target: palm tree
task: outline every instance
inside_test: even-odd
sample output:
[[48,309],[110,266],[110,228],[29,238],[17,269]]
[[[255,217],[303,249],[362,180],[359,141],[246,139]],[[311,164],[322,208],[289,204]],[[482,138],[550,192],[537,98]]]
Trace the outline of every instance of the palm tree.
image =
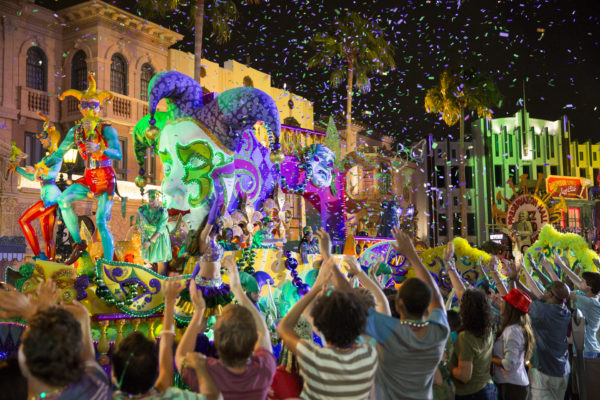
[[[186,6],[192,1],[194,28],[194,44],[195,48],[194,52],[195,56],[194,63],[194,79],[199,82],[201,77],[202,42],[203,36],[203,29],[205,13],[205,4],[211,2],[204,0],[138,0],[137,7],[143,12],[145,17],[149,18],[156,17],[165,17],[178,8]],[[214,34],[219,43],[225,43],[230,39],[231,33],[231,25],[238,20],[239,14],[234,0],[215,0],[210,4],[208,14]],[[243,0],[242,4],[258,4],[262,0]]]
[[489,77],[485,77],[467,68],[454,68],[444,70],[441,75],[438,84],[427,91],[424,104],[427,113],[439,113],[446,124],[450,127],[460,122],[459,151],[459,179],[461,203],[461,237],[467,237],[466,184],[464,137],[464,125],[465,113],[475,110],[480,118],[492,118],[492,108],[500,105],[502,97],[495,84]]
[[[317,33],[312,40],[312,44],[316,49],[315,53],[308,59],[308,68],[316,67],[335,68],[331,73],[330,80],[332,86],[337,87],[346,79],[347,83],[346,128],[347,143],[346,141],[347,152],[353,151],[356,146],[356,136],[351,132],[352,120],[351,116],[353,88],[361,89],[365,91],[370,89],[368,74],[382,72],[395,67],[393,47],[386,41],[382,29],[374,22],[353,11],[348,15],[342,15],[335,19],[327,33]],[[342,62],[335,67],[336,61]]]

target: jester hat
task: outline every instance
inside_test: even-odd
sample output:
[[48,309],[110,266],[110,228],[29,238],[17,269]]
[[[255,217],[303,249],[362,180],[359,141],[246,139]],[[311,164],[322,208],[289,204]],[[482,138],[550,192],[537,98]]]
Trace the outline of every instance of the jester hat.
[[114,97],[113,93],[106,91],[96,92],[96,82],[94,76],[96,75],[90,71],[87,78],[88,86],[86,91],[84,92],[74,89],[70,89],[64,92],[59,96],[59,100],[63,101],[65,97],[70,96],[77,98],[80,102],[85,101],[89,102],[94,101],[100,105],[106,101],[111,101]]
[[[166,71],[158,74],[151,80],[148,90],[149,113],[137,123],[134,132],[134,141],[137,163],[143,168],[147,148],[158,144],[160,137],[160,131],[168,121],[186,117],[191,117],[202,123],[219,146],[232,152],[236,151],[242,139],[242,132],[254,126],[260,120],[269,133],[272,159],[277,159],[281,156],[279,139],[281,128],[278,110],[274,100],[263,91],[250,87],[241,87],[228,90],[218,95],[214,94],[203,95],[201,85],[189,76],[176,71]],[[167,112],[156,111],[158,104],[162,98],[167,99]]]

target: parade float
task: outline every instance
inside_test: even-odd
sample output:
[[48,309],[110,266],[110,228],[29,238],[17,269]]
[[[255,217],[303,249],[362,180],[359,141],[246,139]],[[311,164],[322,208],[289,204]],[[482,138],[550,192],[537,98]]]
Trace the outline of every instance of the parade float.
[[[60,133],[47,120],[39,137],[49,154],[34,166],[22,167],[23,157],[15,145],[7,171],[41,183],[40,201],[32,206],[18,221],[35,256],[34,262],[7,269],[4,280],[24,293],[35,296],[38,285],[46,279],[53,279],[60,290],[60,301],[82,301],[93,317],[94,334],[101,364],[107,365],[111,342],[118,342],[132,330],[139,330],[152,337],[158,336],[163,302],[162,288],[165,280],[176,280],[186,287],[193,278],[207,301],[207,317],[218,315],[221,307],[231,301],[227,277],[221,275],[220,261],[225,257],[234,257],[238,264],[243,285],[250,297],[254,296],[272,327],[314,283],[319,267],[319,248],[312,229],[325,228],[341,253],[360,257],[362,268],[374,269],[386,286],[398,287],[410,274],[403,255],[396,253],[389,238],[379,238],[357,245],[352,235],[347,235],[345,183],[348,166],[362,162],[357,154],[349,154],[341,164],[338,154],[323,144],[313,144],[289,154],[282,153],[280,141],[280,116],[274,101],[266,93],[251,87],[239,87],[219,94],[205,93],[196,81],[179,72],[169,71],[157,74],[150,83],[148,91],[148,114],[139,121],[133,130],[135,155],[140,168],[135,183],[146,200],[135,215],[136,227],[125,240],[115,242],[110,230],[109,220],[114,201],[126,202],[119,194],[113,164],[123,153],[110,122],[100,118],[103,105],[112,98],[111,92],[97,92],[93,74],[89,74],[87,91],[68,90],[59,97],[73,96],[78,100],[82,118],[60,141]],[[285,245],[289,224],[284,193],[300,194],[320,212],[321,227],[305,227],[300,245],[291,249]],[[466,279],[476,281],[481,278],[477,263],[488,263],[490,255],[457,238],[455,242],[457,266]],[[537,245],[551,252],[556,246],[585,255],[582,262],[586,269],[593,268],[590,254],[573,238],[556,238],[557,234],[543,230],[529,251],[539,251]],[[64,154],[75,148],[85,162],[85,174],[62,191],[55,184]],[[441,284],[448,284],[442,257],[443,246],[430,249],[416,243],[425,263]],[[165,173],[159,190],[146,190],[145,158],[155,154],[160,158]],[[75,242],[70,255],[62,260],[57,259],[52,234],[57,218]],[[96,232],[92,234],[73,209],[72,203],[85,198],[96,199]],[[10,352],[16,349],[21,320],[0,324],[3,351]],[[180,327],[184,327],[193,313],[189,290],[184,289],[177,300],[175,317]],[[399,169],[408,158],[422,162],[425,153],[424,142],[402,152],[408,156],[395,158]],[[43,252],[31,222],[39,219],[45,243]],[[162,99],[167,108],[158,109]]]

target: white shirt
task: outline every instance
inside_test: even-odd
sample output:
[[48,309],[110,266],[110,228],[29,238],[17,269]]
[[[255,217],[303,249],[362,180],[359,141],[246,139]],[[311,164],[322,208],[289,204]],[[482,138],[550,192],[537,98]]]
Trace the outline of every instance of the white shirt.
[[500,338],[495,342],[493,350],[493,356],[502,359],[503,368],[494,364],[494,377],[496,383],[508,383],[516,385],[525,386],[529,386],[529,379],[525,367],[525,338],[521,326],[514,324],[505,328]]

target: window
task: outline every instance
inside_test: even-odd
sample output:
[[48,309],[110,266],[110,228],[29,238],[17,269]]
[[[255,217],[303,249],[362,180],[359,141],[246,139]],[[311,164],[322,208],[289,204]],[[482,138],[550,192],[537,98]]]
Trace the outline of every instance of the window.
[[117,178],[123,180],[127,179],[127,138],[119,137],[119,143],[121,147],[122,153],[122,160],[114,160],[113,163],[114,170]]
[[447,228],[447,219],[445,215],[440,215],[438,221],[438,231],[440,236],[447,236],[448,233]]
[[499,135],[494,135],[494,140],[495,156],[498,157],[500,156],[500,152]]
[[593,153],[593,161],[596,162],[597,160],[597,152],[593,152],[592,155]]
[[541,136],[539,135],[535,135],[536,149],[536,157],[541,157]]
[[518,180],[518,175],[517,170],[515,165],[511,165],[510,167],[509,165],[509,178],[512,178],[513,183],[516,185]]
[[124,57],[120,53],[115,53],[111,59],[111,67],[110,90],[113,92],[125,95],[127,95],[127,65]]
[[456,160],[457,158],[457,156],[456,149],[452,149],[451,152],[451,156],[452,160]]
[[451,166],[451,172],[450,170],[451,176],[451,182],[453,186],[458,187],[459,185],[460,180],[459,179],[459,167],[457,166]]
[[71,71],[71,87],[78,90],[82,91],[86,89],[87,85],[87,70],[86,55],[84,51],[80,50],[74,55],[72,62]]
[[579,153],[579,160],[582,161],[583,161],[584,157],[584,153],[585,152],[581,151]]
[[141,68],[140,89],[140,99],[146,101],[148,100],[148,90],[149,84],[151,80],[155,74],[155,71],[152,65],[148,63],[144,63]]
[[243,79],[243,86],[246,87],[254,87],[253,82],[253,81],[249,76],[245,76]]
[[465,166],[465,174],[466,188],[473,188],[473,167],[469,166]]
[[532,179],[530,166],[526,165],[522,167],[523,171],[524,172],[522,173],[527,175],[529,179]]
[[536,171],[537,173],[535,178],[537,179],[537,176],[539,176],[539,174],[544,174],[544,166],[542,165],[540,165],[536,167]]
[[445,167],[443,166],[436,166],[436,171],[437,187],[440,188],[444,188],[445,186]]
[[503,186],[505,182],[504,182],[503,178],[502,169],[502,165],[495,165],[494,168],[494,186]]
[[45,54],[38,46],[32,46],[27,50],[26,73],[26,86],[29,88],[42,91],[47,91],[47,59]]
[[458,198],[457,196],[453,196],[453,204],[454,206],[458,206]]
[[513,157],[514,155],[513,136],[513,135],[508,135],[508,153],[510,157]]
[[568,226],[570,227],[577,228],[581,228],[580,212],[580,208],[576,207],[568,207]]
[[549,135],[548,139],[550,143],[550,157],[553,158],[555,157],[555,142],[554,144],[555,136],[553,135]]
[[469,195],[467,199],[467,206],[470,207],[472,206],[472,199]]
[[558,175],[558,167],[556,166],[550,166],[550,171],[551,175]]
[[453,232],[454,236],[460,236],[461,234],[461,223],[460,214],[458,213],[454,213],[453,216]]
[[32,132],[25,132],[25,152],[28,156],[27,161],[28,165],[33,165],[39,162],[44,157],[45,153],[40,141],[36,137],[36,133]]
[[[590,178],[594,181],[595,180],[597,182],[599,178],[600,169],[596,168],[594,168],[593,171],[593,176]],[[594,185],[596,184],[594,183],[593,183]]]
[[475,214],[473,213],[467,213],[467,235],[470,236],[474,236],[476,235],[475,224]]
[[586,169],[587,168],[581,168],[579,169],[580,173],[580,177],[585,178],[587,178]]

